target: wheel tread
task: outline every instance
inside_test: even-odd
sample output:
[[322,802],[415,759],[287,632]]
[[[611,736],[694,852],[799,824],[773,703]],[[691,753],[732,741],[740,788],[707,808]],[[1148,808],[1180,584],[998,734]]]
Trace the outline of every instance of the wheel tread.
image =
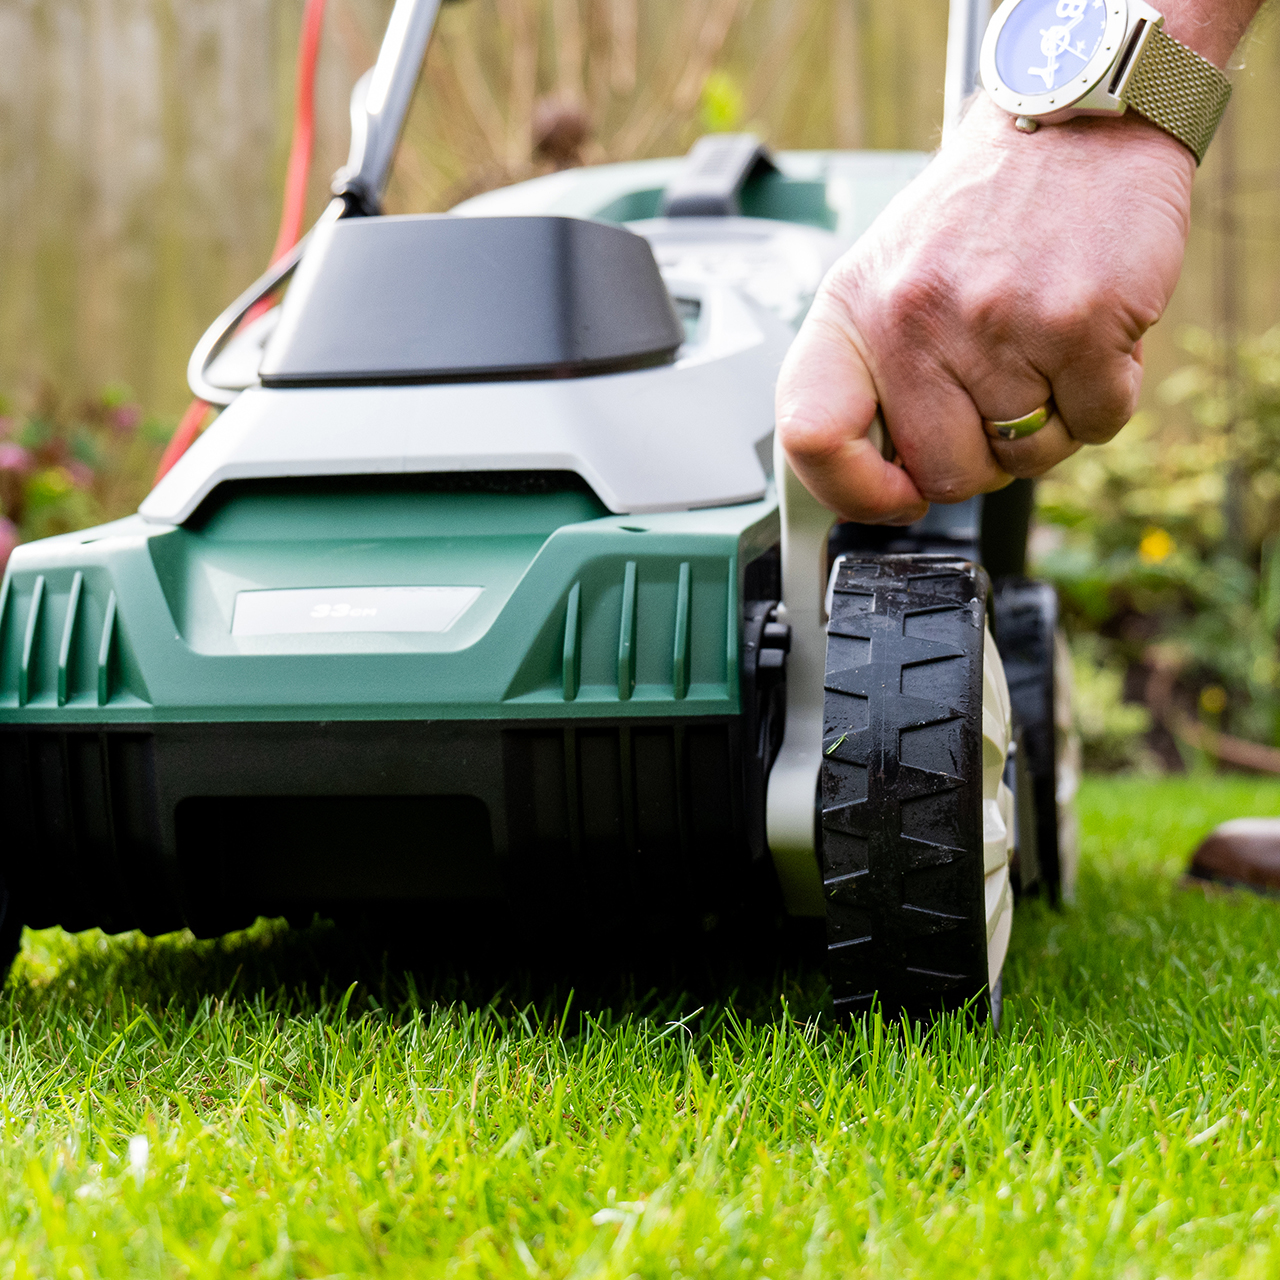
[[[822,780],[823,876],[828,912],[828,953],[837,1012],[864,1013],[876,1000],[886,1015],[926,1019],[946,1009],[958,1009],[987,989],[983,886],[981,717],[983,641],[988,583],[981,568],[949,557],[878,556],[843,560],[834,585],[825,702]],[[938,745],[937,736],[916,742],[912,752],[929,764],[945,764],[950,751],[954,772],[903,761],[903,734],[958,721],[958,753]],[[864,661],[850,662],[849,641],[865,642]],[[904,813],[915,831],[904,832]]]

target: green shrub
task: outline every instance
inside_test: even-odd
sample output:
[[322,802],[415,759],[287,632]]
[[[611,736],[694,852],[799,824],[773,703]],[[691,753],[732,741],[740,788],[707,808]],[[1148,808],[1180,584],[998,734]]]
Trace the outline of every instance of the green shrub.
[[1085,633],[1075,637],[1071,644],[1074,713],[1076,728],[1080,738],[1085,770],[1093,772],[1109,772],[1136,768],[1146,772],[1157,772],[1158,762],[1144,740],[1152,727],[1151,714],[1145,706],[1123,701],[1125,671],[1123,664],[1117,657],[1107,655],[1106,647],[1099,637]]
[[151,486],[159,455],[174,428],[173,422],[146,416],[126,386],[112,385],[91,400],[72,406],[48,390],[24,410],[0,400],[0,569],[17,543],[74,530],[115,518],[134,510]]
[[1069,633],[1100,636],[1094,658],[1119,669],[1150,660],[1156,644],[1161,661],[1179,668],[1181,696],[1212,715],[1216,727],[1255,740],[1280,744],[1280,651],[1280,476],[1274,461],[1280,454],[1280,331],[1279,327],[1239,347],[1234,395],[1228,391],[1223,349],[1197,330],[1184,337],[1192,360],[1159,388],[1169,413],[1141,413],[1109,446],[1083,450],[1040,483],[1038,519],[1058,535],[1037,559],[1036,569],[1059,586]]

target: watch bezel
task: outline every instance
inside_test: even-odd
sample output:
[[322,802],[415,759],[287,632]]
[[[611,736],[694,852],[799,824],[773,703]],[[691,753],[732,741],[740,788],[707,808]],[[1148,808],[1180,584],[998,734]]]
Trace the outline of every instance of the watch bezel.
[[1040,94],[1018,93],[1003,82],[996,68],[996,45],[1003,28],[1013,11],[1030,0],[1004,0],[990,21],[981,49],[980,69],[983,86],[1001,108],[1013,115],[1037,118],[1052,115],[1072,107],[1103,82],[1124,50],[1124,39],[1128,28],[1129,0],[1107,0],[1107,19],[1102,41],[1097,52],[1080,74],[1056,89]]

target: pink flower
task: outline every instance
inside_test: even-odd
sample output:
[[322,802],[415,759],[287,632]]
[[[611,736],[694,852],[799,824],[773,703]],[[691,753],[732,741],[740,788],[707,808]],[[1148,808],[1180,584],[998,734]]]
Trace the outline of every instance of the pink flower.
[[0,446],[0,471],[9,471],[25,474],[33,468],[35,461],[31,452],[22,446],[12,442],[2,442]]
[[93,469],[81,461],[74,460],[66,463],[66,468],[73,482],[78,488],[85,489],[91,486],[95,477]]
[[128,403],[115,408],[111,415],[111,424],[118,433],[125,435],[132,433],[138,426],[142,419],[142,412],[140,406],[132,403]]
[[19,543],[20,537],[18,529],[8,518],[0,516],[0,572],[3,570],[11,553]]

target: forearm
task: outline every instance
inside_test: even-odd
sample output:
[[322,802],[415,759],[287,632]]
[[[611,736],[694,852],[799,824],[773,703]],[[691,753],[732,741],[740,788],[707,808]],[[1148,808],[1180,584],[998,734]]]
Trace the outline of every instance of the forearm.
[[1220,67],[1224,68],[1261,4],[1260,0],[1151,0],[1152,5],[1164,15],[1166,32]]

